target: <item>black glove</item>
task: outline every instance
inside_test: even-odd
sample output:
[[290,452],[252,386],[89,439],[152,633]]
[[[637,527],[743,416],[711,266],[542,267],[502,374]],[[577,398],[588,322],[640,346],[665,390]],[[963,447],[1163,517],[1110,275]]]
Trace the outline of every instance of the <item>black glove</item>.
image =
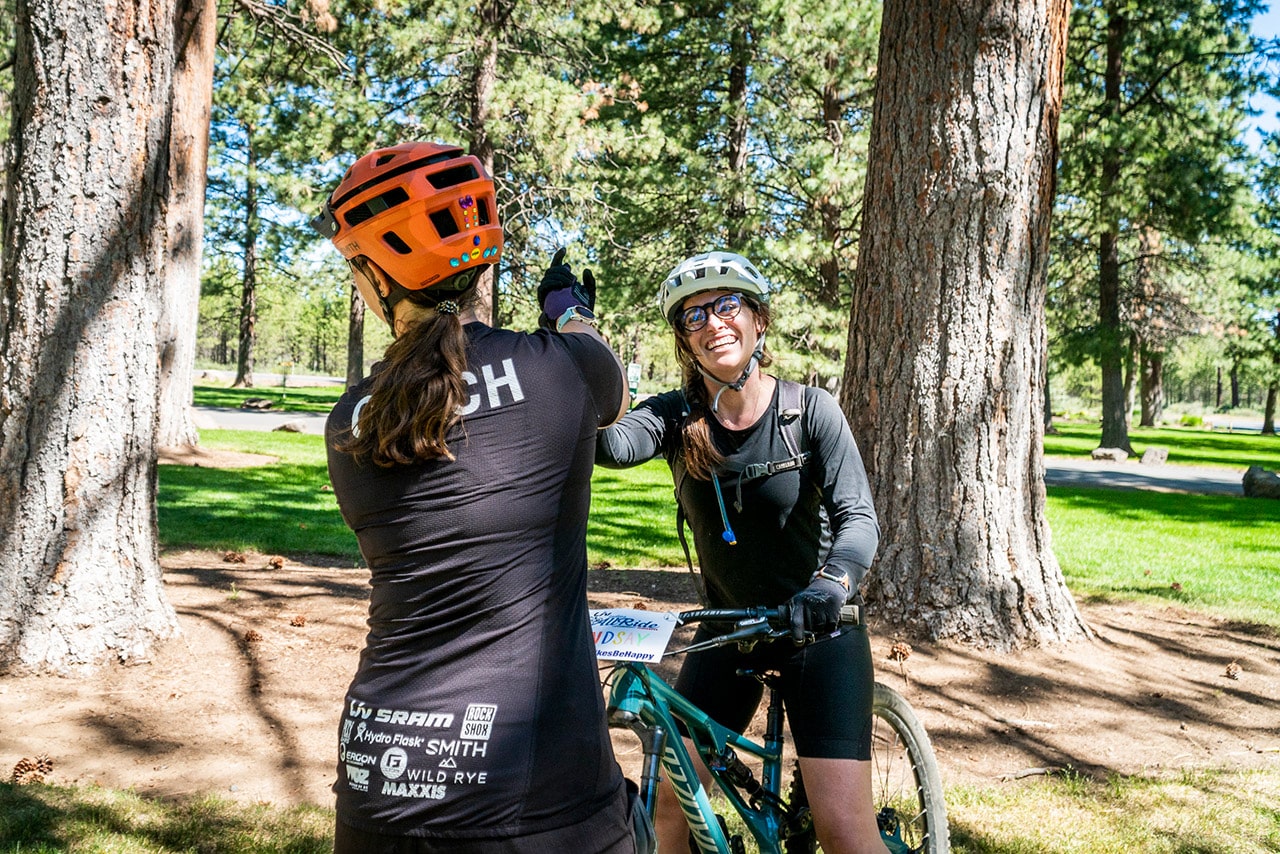
[[556,252],[548,269],[544,275],[537,292],[538,302],[548,323],[544,324],[540,321],[540,325],[551,325],[571,306],[584,306],[593,312],[596,296],[596,287],[594,277],[589,269],[583,269],[581,283],[572,272],[570,266],[564,262],[565,248],[561,247]]
[[838,627],[841,609],[849,599],[849,588],[844,584],[825,577],[815,577],[806,588],[791,598],[788,603],[792,637],[795,643],[804,644],[810,635],[828,634]]

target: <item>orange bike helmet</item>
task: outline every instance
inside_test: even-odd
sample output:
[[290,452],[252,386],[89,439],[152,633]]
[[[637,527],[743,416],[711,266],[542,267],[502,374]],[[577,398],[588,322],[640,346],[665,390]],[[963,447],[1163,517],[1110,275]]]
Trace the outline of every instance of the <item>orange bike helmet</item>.
[[498,220],[493,181],[475,156],[466,156],[460,147],[434,143],[414,142],[376,150],[353,163],[311,226],[331,240],[347,260],[363,255],[376,264],[397,283],[409,291],[422,290],[469,269],[498,262],[503,245],[503,232]]

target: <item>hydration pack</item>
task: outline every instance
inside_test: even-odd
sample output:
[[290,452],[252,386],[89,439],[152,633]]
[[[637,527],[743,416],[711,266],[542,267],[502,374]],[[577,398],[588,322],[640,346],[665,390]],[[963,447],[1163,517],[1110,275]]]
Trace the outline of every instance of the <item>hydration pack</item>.
[[[724,506],[720,482],[723,477],[735,482],[735,509],[740,513],[742,509],[742,483],[792,471],[803,470],[810,456],[803,420],[807,387],[793,381],[778,379],[777,404],[778,419],[784,445],[789,455],[781,459],[741,465],[726,462],[720,466],[712,479],[725,529],[723,537],[731,545],[736,544],[736,538],[729,523]],[[707,602],[705,590],[700,575],[694,567],[684,530],[687,517],[680,500],[681,485],[687,471],[681,461],[675,477],[675,496],[677,507],[677,533],[701,603],[705,606]],[[687,403],[682,415],[688,416]]]

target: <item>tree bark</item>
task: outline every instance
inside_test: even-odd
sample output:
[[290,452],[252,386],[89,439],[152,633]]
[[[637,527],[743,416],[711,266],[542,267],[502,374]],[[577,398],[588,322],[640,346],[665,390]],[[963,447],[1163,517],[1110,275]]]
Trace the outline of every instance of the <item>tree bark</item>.
[[203,225],[216,34],[216,3],[211,0],[178,0],[176,15],[173,123],[169,169],[170,199],[168,213],[168,248],[164,310],[160,325],[160,390],[158,444],[162,446],[198,445],[199,438],[193,411],[192,375],[195,361],[200,290]]
[[1042,430],[1046,356],[1044,297],[1069,5],[1065,0],[933,3],[929,0],[887,0],[884,5],[863,228],[854,284],[850,336],[842,403],[867,462],[882,530],[881,548],[866,591],[876,616],[908,632],[934,639],[951,638],[998,649],[1027,646],[1088,635],[1052,551],[1045,509]]
[[165,600],[157,554],[155,444],[159,390],[157,326],[163,313],[174,37],[173,0],[118,3],[18,0],[10,194],[6,198],[4,245],[8,247],[0,277],[0,518],[0,670],[77,670],[112,658],[136,661],[177,628],[174,612]]
[[1261,433],[1264,435],[1276,435],[1275,421],[1277,398],[1277,393],[1280,387],[1277,383],[1273,382],[1267,388],[1263,422]]
[[1132,427],[1132,414],[1135,404],[1138,384],[1138,378],[1141,368],[1139,361],[1139,354],[1141,347],[1140,340],[1136,330],[1131,329],[1129,333],[1129,344],[1124,352],[1123,361],[1124,416],[1126,436]]

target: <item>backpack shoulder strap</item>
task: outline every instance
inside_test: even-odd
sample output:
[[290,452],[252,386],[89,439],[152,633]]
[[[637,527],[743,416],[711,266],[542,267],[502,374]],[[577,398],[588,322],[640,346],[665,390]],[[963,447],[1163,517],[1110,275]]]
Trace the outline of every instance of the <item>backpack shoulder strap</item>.
[[779,379],[778,404],[778,416],[785,446],[792,457],[801,457],[807,444],[803,421],[806,398],[806,387],[800,383]]

